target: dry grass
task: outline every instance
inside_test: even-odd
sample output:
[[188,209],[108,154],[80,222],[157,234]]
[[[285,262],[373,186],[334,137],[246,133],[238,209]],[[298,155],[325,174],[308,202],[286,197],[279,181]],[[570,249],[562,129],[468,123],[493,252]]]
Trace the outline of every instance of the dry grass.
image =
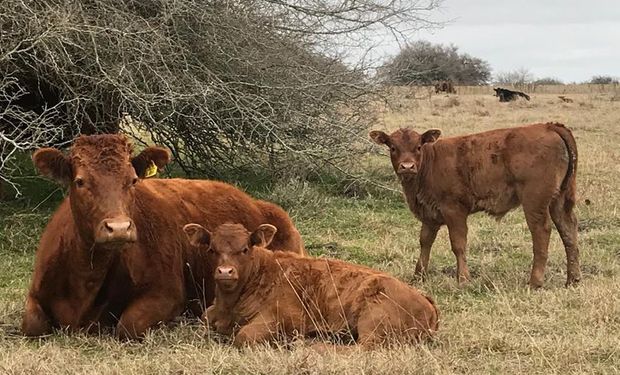
[[[283,204],[294,216],[311,251],[316,255],[323,254],[373,266],[395,274],[435,296],[441,311],[440,331],[433,343],[365,353],[354,350],[346,354],[317,354],[302,343],[295,343],[289,348],[262,348],[240,352],[215,340],[198,323],[185,321],[152,332],[143,343],[120,343],[109,337],[70,336],[60,333],[38,340],[26,340],[16,335],[31,266],[33,247],[48,213],[38,213],[38,219],[22,214],[13,214],[0,220],[0,252],[4,259],[0,269],[0,373],[112,373],[135,374],[149,373],[290,374],[427,373],[431,374],[468,373],[572,373],[620,373],[620,148],[620,102],[611,100],[615,93],[570,94],[576,103],[561,103],[556,94],[533,94],[531,102],[500,103],[490,95],[459,95],[457,105],[448,105],[445,97],[437,96],[420,100],[398,98],[401,105],[381,112],[379,128],[392,129],[402,125],[412,125],[419,129],[440,128],[448,136],[541,121],[560,121],[573,129],[580,150],[577,213],[580,220],[580,244],[584,278],[580,287],[565,289],[565,254],[556,231],[552,236],[545,288],[531,293],[526,287],[532,257],[530,238],[521,210],[510,213],[500,224],[482,215],[471,216],[468,258],[474,280],[460,290],[454,280],[455,261],[448,245],[447,231],[442,229],[433,249],[429,279],[423,282],[413,279],[413,266],[418,254],[417,235],[419,223],[414,220],[398,194],[371,190],[362,198],[348,198],[322,185],[297,182],[277,185],[268,190],[254,193]],[[368,174],[396,187],[387,156],[370,156],[362,164]]]

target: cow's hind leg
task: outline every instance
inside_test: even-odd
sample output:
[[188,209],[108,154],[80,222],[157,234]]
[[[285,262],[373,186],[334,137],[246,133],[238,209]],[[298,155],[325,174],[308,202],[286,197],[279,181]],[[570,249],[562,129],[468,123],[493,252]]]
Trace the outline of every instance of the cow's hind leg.
[[536,196],[540,192],[531,192],[531,194],[525,192],[523,197],[529,197],[523,203],[523,208],[527,224],[532,236],[533,246],[533,261],[531,275],[529,283],[531,288],[541,288],[544,282],[544,274],[548,256],[548,247],[550,238],[551,226],[551,221],[549,213],[549,200],[539,199],[534,200],[531,198]]
[[573,285],[579,282],[581,278],[579,256],[579,252],[577,244],[577,236],[578,224],[577,219],[573,211],[572,202],[568,202],[563,195],[551,202],[550,211],[551,217],[559,233],[566,251],[567,263],[567,286]]
[[415,269],[415,275],[423,275],[427,272],[428,268],[429,261],[431,248],[436,238],[439,226],[428,224],[426,223],[422,223],[419,240],[420,244],[420,256],[417,262]]

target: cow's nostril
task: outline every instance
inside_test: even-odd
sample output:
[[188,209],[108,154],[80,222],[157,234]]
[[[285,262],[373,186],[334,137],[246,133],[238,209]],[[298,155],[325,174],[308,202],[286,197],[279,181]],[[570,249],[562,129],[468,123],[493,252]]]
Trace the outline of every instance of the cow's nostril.
[[110,222],[105,221],[104,224],[105,229],[110,233],[113,233],[114,232],[114,228],[108,223]]

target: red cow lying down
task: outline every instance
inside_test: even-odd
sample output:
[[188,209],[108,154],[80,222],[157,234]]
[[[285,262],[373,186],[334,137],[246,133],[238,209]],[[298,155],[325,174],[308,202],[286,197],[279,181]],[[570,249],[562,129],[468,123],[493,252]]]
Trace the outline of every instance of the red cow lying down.
[[470,135],[439,139],[441,131],[432,129],[420,134],[410,129],[400,129],[389,135],[381,131],[370,131],[370,136],[375,142],[389,147],[393,167],[401,182],[406,200],[411,211],[422,223],[420,235],[420,257],[416,266],[416,273],[424,273],[428,267],[430,251],[438,230],[444,223],[448,228],[452,250],[457,260],[457,278],[461,283],[470,278],[465,258],[467,235],[467,217],[472,213],[483,211],[499,219],[509,211],[521,205],[532,237],[534,258],[529,285],[535,289],[543,284],[552,221],[556,226],[565,247],[567,259],[567,285],[577,283],[580,279],[579,253],[577,245],[577,220],[573,210],[576,198],[577,147],[571,131],[562,124],[546,123],[512,128],[494,130]]
[[151,162],[160,168],[169,162],[169,151],[156,147],[149,147],[136,156],[132,156],[132,146],[122,135],[98,135],[77,137],[68,156],[53,148],[40,149],[33,154],[33,162],[41,174],[69,187],[67,196],[50,220],[41,238],[22,324],[23,333],[30,336],[48,333],[54,326],[73,330],[94,328],[116,324],[118,336],[128,338],[139,338],[149,327],[173,319],[187,307],[200,316],[211,303],[214,295],[213,268],[197,250],[187,243],[182,227],[186,222],[197,221],[211,229],[222,223],[231,221],[240,222],[253,229],[266,222],[273,224],[281,235],[274,239],[274,247],[304,254],[301,237],[287,214],[276,205],[254,199],[229,184],[213,181],[173,179],[142,179]]
[[273,225],[265,224],[250,232],[241,224],[222,224],[212,232],[197,224],[188,224],[184,228],[192,244],[202,247],[214,260],[217,267],[215,271],[216,293],[214,305],[208,308],[204,318],[211,327],[224,334],[235,332],[234,345],[238,347],[272,341],[280,337],[289,338],[294,335],[325,334],[347,332],[366,348],[389,343],[393,340],[409,342],[431,336],[438,329],[438,311],[433,301],[414,288],[384,273],[342,261],[301,257],[295,254],[266,250],[277,231]]

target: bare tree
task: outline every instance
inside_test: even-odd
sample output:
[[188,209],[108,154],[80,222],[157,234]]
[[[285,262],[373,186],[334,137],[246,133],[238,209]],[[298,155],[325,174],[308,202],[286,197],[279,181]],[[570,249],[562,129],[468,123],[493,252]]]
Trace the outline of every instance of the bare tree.
[[491,76],[489,64],[483,60],[458,51],[458,47],[452,45],[446,46],[425,41],[417,41],[407,45],[395,56],[388,61],[381,70],[381,75],[384,81],[391,84],[408,84],[429,85],[439,81],[448,80],[461,85],[479,85],[486,84]]
[[534,76],[529,69],[522,67],[513,71],[503,72],[498,72],[495,76],[494,81],[498,84],[507,84],[512,85],[516,87],[524,87],[534,81]]
[[[167,146],[172,150],[179,165],[188,173],[215,175],[231,168],[273,168],[290,173],[303,174],[328,165],[343,167],[359,134],[373,119],[369,104],[379,92],[365,74],[372,68],[363,52],[373,47],[372,34],[388,33],[400,41],[406,40],[415,29],[432,26],[427,14],[438,6],[440,0],[413,1],[399,0],[338,0],[334,1],[286,0],[87,0],[79,2],[56,0],[27,1],[7,0],[0,3],[0,131],[0,178],[9,181],[12,169],[12,159],[16,152],[46,145],[63,146],[77,134],[118,131],[120,118],[128,116],[135,120],[134,126],[122,128],[139,141],[147,134],[156,142]],[[357,50],[359,58],[345,65],[344,51]]]
[[618,79],[611,76],[599,75],[597,75],[592,77],[592,79],[588,82],[591,84],[616,84],[618,83]]

